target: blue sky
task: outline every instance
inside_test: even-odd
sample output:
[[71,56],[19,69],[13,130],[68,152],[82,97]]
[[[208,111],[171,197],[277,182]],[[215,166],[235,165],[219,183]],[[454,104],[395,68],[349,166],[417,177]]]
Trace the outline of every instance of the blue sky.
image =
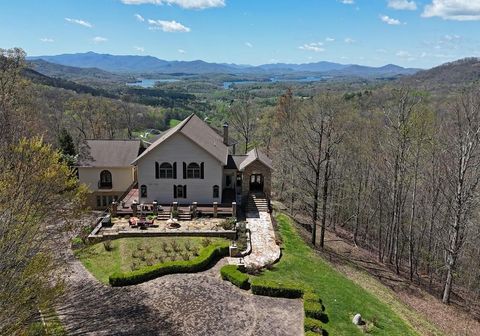
[[206,61],[245,64],[256,64],[283,62],[298,63],[329,61],[380,66],[391,62],[404,66],[426,68],[463,57],[480,56],[480,0],[40,0],[0,0],[0,48],[21,47],[30,55],[40,55],[92,51],[101,53],[151,55],[168,60],[190,60],[201,59]]

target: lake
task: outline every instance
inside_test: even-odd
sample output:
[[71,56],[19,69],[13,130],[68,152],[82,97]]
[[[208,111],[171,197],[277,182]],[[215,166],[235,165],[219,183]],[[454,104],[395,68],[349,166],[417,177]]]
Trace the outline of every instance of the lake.
[[234,85],[239,85],[265,83],[290,82],[314,82],[323,80],[331,78],[330,76],[323,76],[319,77],[309,76],[308,77],[298,78],[281,78],[273,77],[268,79],[264,81],[229,81],[223,82],[223,88],[225,89],[229,89]]
[[140,79],[136,82],[130,83],[126,83],[126,85],[131,86],[138,86],[144,88],[152,88],[154,87],[156,83],[168,83],[181,81],[178,79]]

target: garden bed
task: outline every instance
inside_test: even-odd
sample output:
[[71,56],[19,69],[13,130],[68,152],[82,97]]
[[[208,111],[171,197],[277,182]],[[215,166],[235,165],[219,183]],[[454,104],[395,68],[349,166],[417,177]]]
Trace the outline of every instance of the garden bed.
[[191,260],[198,256],[202,249],[213,244],[228,244],[227,240],[220,238],[190,237],[151,237],[147,238],[123,238],[91,245],[79,250],[75,251],[76,256],[80,259],[83,264],[97,279],[103,283],[108,284],[110,275],[117,273],[124,273],[134,271],[161,263],[176,261],[186,261]]

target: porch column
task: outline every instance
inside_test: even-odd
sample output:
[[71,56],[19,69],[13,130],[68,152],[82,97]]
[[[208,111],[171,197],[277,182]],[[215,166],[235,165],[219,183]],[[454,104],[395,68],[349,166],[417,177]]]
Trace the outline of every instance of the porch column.
[[218,215],[218,202],[213,202],[213,217],[217,217]]
[[197,202],[193,202],[192,205],[192,217],[195,218],[197,217],[197,208],[198,204]]
[[153,208],[153,213],[156,217],[158,214],[158,203],[155,201],[154,200],[152,204]]
[[237,216],[237,206],[236,202],[232,202],[232,217],[236,218]]
[[111,208],[111,215],[112,217],[116,217],[117,215],[118,204],[115,200],[113,203],[112,201]]
[[137,217],[138,205],[139,204],[135,201],[134,200],[131,206],[132,212],[133,217]]

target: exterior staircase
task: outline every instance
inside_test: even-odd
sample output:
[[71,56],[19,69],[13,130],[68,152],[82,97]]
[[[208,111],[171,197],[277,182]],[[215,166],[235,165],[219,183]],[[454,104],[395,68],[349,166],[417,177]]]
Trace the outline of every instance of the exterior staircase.
[[160,212],[158,212],[158,214],[156,218],[158,220],[166,221],[166,220],[170,219],[170,212],[162,211]]
[[246,209],[247,212],[268,212],[269,208],[267,199],[263,193],[251,193],[250,195],[249,193]]
[[178,220],[183,221],[190,221],[192,218],[192,216],[190,212],[179,211],[178,216]]

